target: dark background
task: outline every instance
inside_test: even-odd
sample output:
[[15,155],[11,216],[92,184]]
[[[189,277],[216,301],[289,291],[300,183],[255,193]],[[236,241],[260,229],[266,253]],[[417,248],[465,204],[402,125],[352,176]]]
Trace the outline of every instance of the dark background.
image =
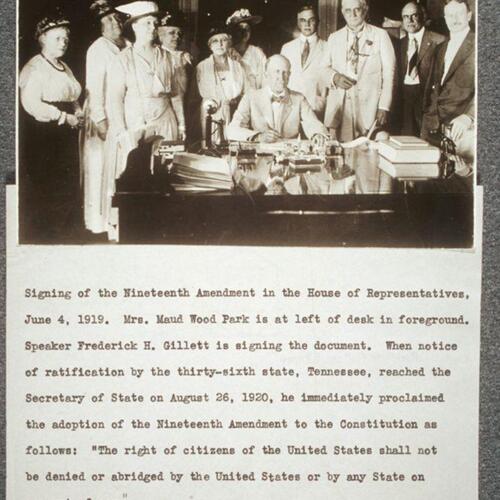
[[[208,30],[216,23],[224,22],[232,13],[243,5],[249,8],[253,14],[263,15],[263,23],[254,27],[253,42],[261,47],[268,55],[280,51],[281,45],[292,38],[292,33],[296,20],[296,8],[304,0],[257,0],[242,4],[240,0],[200,0],[198,19],[188,18],[186,44],[191,50],[193,42],[199,49],[199,60],[209,55],[206,43]],[[89,12],[90,0],[39,0],[35,2],[24,0],[19,4],[19,69],[40,50],[34,36],[36,23],[49,12],[53,12],[58,6],[71,21],[70,46],[64,59],[70,66],[78,80],[83,84],[85,71],[85,55],[88,48],[95,39],[100,36],[100,32]],[[158,1],[161,10],[166,10],[176,6],[176,2]],[[196,20],[198,25],[197,36],[193,33]],[[114,1],[114,6],[128,2]],[[317,0],[310,2],[317,5]]]
[[[223,23],[236,10],[243,7],[249,8],[252,13],[263,16],[263,22],[253,28],[253,43],[261,47],[268,56],[274,53],[279,53],[282,45],[291,39],[296,23],[296,14],[298,6],[307,2],[302,0],[240,0],[199,0],[199,10],[197,19],[192,15],[186,18],[186,47],[200,60],[208,56],[208,49],[206,45],[207,31],[216,23]],[[85,68],[85,55],[88,48],[95,39],[101,35],[88,9],[93,0],[39,0],[35,1],[21,0],[19,4],[19,69],[39,50],[38,44],[34,38],[35,26],[39,20],[59,7],[72,22],[70,44],[65,60],[69,65],[80,82],[84,84]],[[370,0],[369,21],[380,26],[384,16],[399,20],[401,9],[407,0]],[[157,0],[161,10],[177,9],[178,1]],[[432,8],[432,15],[438,19],[442,15],[439,6]],[[121,0],[110,0],[115,6],[128,2]],[[312,0],[306,3],[316,6],[319,0]],[[343,18],[339,15],[340,28],[343,24]],[[427,0],[432,4],[432,0]]]

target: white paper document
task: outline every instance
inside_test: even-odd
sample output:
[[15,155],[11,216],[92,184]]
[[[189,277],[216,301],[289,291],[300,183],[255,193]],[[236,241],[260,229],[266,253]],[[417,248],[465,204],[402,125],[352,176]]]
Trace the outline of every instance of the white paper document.
[[11,238],[8,253],[7,407],[8,499],[78,500],[159,499],[363,499],[445,499],[470,500],[477,497],[480,271],[480,242],[474,251],[275,248],[187,247],[85,247],[18,247]]

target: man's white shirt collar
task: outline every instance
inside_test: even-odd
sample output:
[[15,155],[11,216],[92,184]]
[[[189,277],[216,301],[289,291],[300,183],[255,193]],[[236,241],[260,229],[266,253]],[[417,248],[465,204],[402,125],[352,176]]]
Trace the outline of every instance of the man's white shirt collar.
[[353,36],[361,36],[364,34],[366,26],[366,22],[364,22],[361,28],[357,31],[352,30],[349,26],[346,25],[348,32],[349,33]]
[[286,98],[288,94],[286,90],[279,94],[272,92],[274,91],[270,88],[272,87],[268,87],[268,92],[271,98],[273,97]]
[[409,40],[411,43],[411,41],[414,37],[417,41],[419,49],[421,47],[424,34],[425,30],[425,27],[422,27],[419,32],[410,34],[409,32],[408,34]]
[[441,80],[441,84],[443,84],[445,80],[453,61],[461,47],[465,39],[470,31],[470,27],[468,25],[467,28],[460,32],[454,33],[450,33],[450,40],[447,48],[445,53],[444,64],[444,68],[443,75]]
[[461,44],[465,39],[470,31],[470,26],[466,26],[468,27],[462,31],[454,33],[450,33],[450,42],[454,45],[461,45]]
[[306,44],[305,43],[307,40],[311,45],[317,42],[318,38],[317,32],[307,37],[301,33],[299,37],[300,40],[302,44]]

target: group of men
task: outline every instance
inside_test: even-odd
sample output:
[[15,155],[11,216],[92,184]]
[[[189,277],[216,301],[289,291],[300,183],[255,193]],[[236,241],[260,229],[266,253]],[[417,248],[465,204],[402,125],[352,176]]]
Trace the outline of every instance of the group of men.
[[227,131],[229,140],[255,140],[270,142],[296,137],[300,129],[309,138],[318,135],[330,135],[343,142],[366,134],[371,130],[384,129],[396,134],[420,136],[433,143],[440,125],[447,126],[451,138],[456,142],[474,128],[475,106],[475,36],[470,27],[472,14],[467,0],[443,0],[445,20],[449,31],[449,38],[431,31],[426,26],[425,8],[416,1],[410,1],[401,9],[402,27],[406,34],[403,38],[391,37],[385,29],[367,23],[368,9],[367,0],[342,0],[341,10],[347,26],[330,35],[327,42],[317,36],[319,19],[313,6],[303,6],[298,13],[296,22],[301,35],[283,46],[280,55],[271,56],[266,63],[267,87],[247,92],[240,102]]

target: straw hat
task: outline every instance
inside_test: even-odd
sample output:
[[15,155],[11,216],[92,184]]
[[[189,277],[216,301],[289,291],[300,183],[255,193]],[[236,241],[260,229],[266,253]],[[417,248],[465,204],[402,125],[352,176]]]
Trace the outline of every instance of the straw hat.
[[160,16],[159,8],[156,2],[150,1],[136,1],[120,6],[116,7],[116,10],[126,15],[127,17],[124,24],[129,24],[134,22],[143,17],[150,16]]
[[248,9],[239,9],[232,14],[226,21],[226,25],[236,25],[243,22],[254,25],[261,23],[263,19],[262,16],[252,15]]

